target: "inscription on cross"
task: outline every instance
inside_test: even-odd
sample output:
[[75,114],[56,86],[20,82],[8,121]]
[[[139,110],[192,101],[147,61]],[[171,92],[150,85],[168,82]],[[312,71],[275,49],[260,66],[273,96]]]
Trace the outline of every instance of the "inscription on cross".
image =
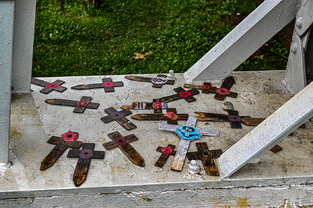
[[102,144],[108,150],[118,147],[122,150],[125,155],[129,158],[131,162],[139,166],[145,167],[144,166],[144,160],[140,154],[129,144],[130,142],[137,141],[138,139],[134,134],[128,135],[124,137],[118,132],[117,131],[109,134],[108,135],[113,141]]
[[36,85],[44,87],[44,88],[39,91],[42,93],[47,94],[55,90],[55,91],[62,92],[66,90],[68,88],[61,86],[61,85],[65,83],[65,82],[61,80],[57,80],[52,83],[42,80],[35,78],[32,77],[31,79],[31,83]]
[[154,114],[138,114],[131,116],[132,119],[139,120],[166,120],[168,124],[178,124],[177,120],[187,120],[188,118],[188,114],[177,114],[177,112],[175,108],[168,108],[167,111],[167,113],[163,114],[156,113]]
[[159,146],[156,150],[157,152],[161,152],[162,153],[154,165],[155,166],[160,168],[164,167],[163,166],[166,162],[170,155],[175,156],[176,152],[174,149],[175,149],[175,145],[170,144],[168,145],[166,146],[168,147],[163,147]]
[[84,112],[86,108],[91,109],[96,109],[100,106],[99,105],[98,103],[91,103],[92,98],[91,97],[83,96],[80,101],[69,100],[63,99],[46,99],[45,102],[52,105],[58,105],[75,107],[74,111],[72,112],[77,113],[84,113]]
[[107,92],[112,92],[116,91],[113,89],[116,87],[120,87],[124,86],[123,82],[119,81],[115,82],[113,82],[111,78],[103,78],[102,81],[103,83],[86,84],[82,84],[71,87],[71,89],[82,90],[93,89],[100,88],[104,88],[104,91]]
[[162,75],[160,74],[156,76],[158,77],[153,78],[149,77],[135,76],[125,76],[125,78],[130,80],[142,82],[150,82],[154,85],[151,86],[155,88],[160,88],[164,85],[173,85],[175,82],[175,80],[168,80],[166,75]]
[[197,89],[193,89],[186,91],[181,87],[177,87],[179,88],[175,88],[174,90],[177,94],[160,98],[159,99],[160,102],[162,102],[166,103],[181,99],[183,99],[187,101],[188,102],[192,102],[197,100],[192,96],[200,93],[199,92]]
[[47,141],[48,143],[56,145],[49,154],[45,157],[41,163],[41,165],[40,170],[43,171],[52,166],[56,161],[63,153],[67,148],[70,148],[79,149],[83,143],[84,142],[79,141],[75,141],[78,139],[78,133],[76,132],[66,132],[60,137],[53,136]]
[[137,126],[135,125],[127,119],[124,117],[132,114],[132,112],[128,110],[126,110],[124,109],[118,112],[115,108],[111,107],[104,110],[109,115],[102,118],[101,119],[104,123],[108,123],[114,121],[114,120],[127,130],[129,131],[130,130],[137,128]]
[[70,150],[67,156],[67,157],[72,158],[79,158],[79,159],[76,166],[73,177],[74,185],[79,186],[86,180],[91,160],[92,159],[104,159],[105,153],[104,151],[94,151],[95,145],[94,143],[84,143],[82,149],[83,150]]
[[218,170],[214,161],[214,159],[220,157],[221,153],[222,155],[222,151],[221,149],[213,150],[209,150],[208,146],[206,142],[199,142],[201,143],[196,143],[197,151],[198,152],[188,152],[187,155],[188,160],[201,160],[207,175],[215,176],[219,176],[219,174]]
[[177,150],[171,169],[177,171],[181,171],[183,167],[186,155],[188,151],[190,143],[192,140],[199,139],[202,135],[213,136],[219,136],[219,131],[217,130],[203,129],[199,129],[195,128],[196,122],[197,122],[197,118],[190,116],[189,117],[186,124],[187,125],[180,126],[176,125],[164,124],[159,124],[159,128],[160,130],[164,130],[176,132],[181,139],[177,148]]
[[154,113],[162,113],[162,109],[166,109],[168,108],[167,103],[162,103],[158,100],[160,99],[153,99],[153,101],[152,103],[148,102],[133,102],[132,105],[127,105],[121,106],[122,109],[126,109],[127,110],[131,109],[138,110],[148,110],[153,109]]

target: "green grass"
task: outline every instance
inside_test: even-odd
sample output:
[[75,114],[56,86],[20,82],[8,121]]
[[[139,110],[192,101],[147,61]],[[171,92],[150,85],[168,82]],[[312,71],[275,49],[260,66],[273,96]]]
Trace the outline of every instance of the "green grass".
[[[65,0],[65,11],[61,12],[59,0],[42,0],[37,2],[37,9],[34,50],[33,76],[66,76],[139,73],[161,73],[170,70],[177,72],[183,72],[187,70],[234,27],[238,18],[248,14],[257,6],[250,0],[228,0],[224,1],[182,0],[106,0],[100,10],[95,10],[92,5],[88,5],[89,9],[87,14],[79,0]],[[288,52],[276,39],[268,42],[266,53],[255,56],[240,66],[237,70],[281,69],[285,68]],[[135,60],[134,52],[143,53],[153,51],[145,60]]]

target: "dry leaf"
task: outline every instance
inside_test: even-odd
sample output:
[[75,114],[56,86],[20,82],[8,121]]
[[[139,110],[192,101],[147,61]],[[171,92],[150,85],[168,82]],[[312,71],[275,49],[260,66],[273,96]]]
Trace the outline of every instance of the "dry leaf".
[[143,54],[138,53],[134,53],[135,57],[134,59],[146,59],[145,56],[147,56],[154,53],[152,52],[154,51],[150,51],[148,52],[147,52]]

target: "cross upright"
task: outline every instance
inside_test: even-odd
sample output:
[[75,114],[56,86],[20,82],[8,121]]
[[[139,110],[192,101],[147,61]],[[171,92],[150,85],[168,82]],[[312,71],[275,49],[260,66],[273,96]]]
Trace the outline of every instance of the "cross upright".
[[125,155],[130,159],[132,163],[136,164],[136,165],[144,167],[144,160],[140,154],[129,144],[130,142],[137,141],[138,139],[134,134],[128,135],[124,137],[118,132],[117,131],[109,134],[107,135],[113,140],[102,145],[108,150],[118,147],[122,150]]
[[164,130],[176,132],[181,139],[177,148],[177,150],[171,169],[177,171],[181,171],[183,167],[186,155],[188,151],[190,143],[192,140],[199,139],[202,135],[213,136],[219,136],[219,131],[217,130],[203,129],[199,128],[199,129],[195,128],[197,120],[197,118],[190,116],[189,117],[186,124],[187,125],[178,126],[180,125],[160,124],[159,123],[159,128],[160,130]]
[[63,81],[58,79],[52,83],[32,77],[31,79],[31,83],[36,85],[44,87],[44,88],[40,90],[40,92],[46,94],[51,93],[49,92],[56,90],[54,91],[62,92],[66,90],[67,88],[62,86],[60,86],[66,82]]
[[119,81],[115,82],[113,82],[111,78],[103,78],[102,81],[102,83],[86,84],[82,84],[71,87],[71,89],[82,90],[93,89],[100,88],[104,88],[104,91],[107,92],[112,92],[116,91],[113,89],[116,87],[120,87],[124,86],[123,82]]
[[73,180],[76,186],[80,186],[86,179],[90,164],[92,158],[93,159],[104,159],[105,153],[104,151],[94,151],[95,145],[94,143],[84,143],[82,149],[83,150],[70,150],[67,156],[67,157],[72,158],[79,158],[79,159],[76,166],[73,177]]
[[154,85],[151,86],[154,88],[160,88],[164,85],[173,85],[175,82],[175,80],[168,80],[166,75],[164,75],[158,74],[157,77],[153,78],[149,77],[137,76],[125,76],[125,78],[130,80],[142,82],[150,82]]
[[66,132],[60,137],[53,136],[47,141],[48,143],[56,145],[49,154],[45,157],[41,163],[41,165],[40,170],[43,171],[52,166],[56,161],[63,153],[67,148],[70,148],[79,149],[83,143],[84,142],[79,141],[75,141],[78,139],[78,133],[76,132]]
[[98,103],[91,103],[92,97],[84,96],[83,96],[80,101],[69,100],[63,99],[46,99],[45,102],[49,104],[56,105],[68,106],[75,107],[73,112],[76,113],[84,113],[84,112],[86,108],[91,109],[96,109],[100,106],[99,105]]
[[124,117],[132,114],[132,112],[124,109],[118,112],[115,108],[111,107],[104,110],[109,115],[102,118],[101,119],[104,123],[108,123],[114,121],[114,120],[118,123],[124,128],[129,131],[130,130],[137,128],[137,126],[135,125],[127,119]]
[[187,101],[188,102],[192,102],[197,100],[192,96],[200,93],[199,92],[197,89],[193,89],[186,91],[181,87],[177,87],[179,88],[175,88],[174,90],[177,94],[160,98],[159,99],[160,102],[162,102],[166,103],[181,99],[183,99]]

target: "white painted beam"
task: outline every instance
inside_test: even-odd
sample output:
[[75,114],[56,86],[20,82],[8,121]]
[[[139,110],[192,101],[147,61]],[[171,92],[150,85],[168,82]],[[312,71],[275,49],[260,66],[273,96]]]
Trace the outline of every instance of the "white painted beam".
[[206,54],[187,71],[184,75],[187,83],[191,83],[197,80],[222,80],[227,76],[249,57],[265,43],[296,17],[296,14],[299,8],[300,1],[296,0],[266,0],[256,9],[225,37]]
[[252,159],[263,155],[287,136],[313,116],[313,83],[311,83],[292,98],[265,120],[230,148],[217,159],[218,169],[220,173],[221,179],[229,177]]
[[0,1],[0,166],[8,163],[9,138],[10,126],[10,117],[11,95],[11,80],[12,64],[13,42],[13,34],[14,12],[14,1]]
[[34,36],[35,20],[36,4],[36,0],[15,0],[15,11],[14,34],[14,40],[13,61],[12,84],[12,88],[13,92],[20,93],[30,93],[30,87],[32,71],[33,49]]

